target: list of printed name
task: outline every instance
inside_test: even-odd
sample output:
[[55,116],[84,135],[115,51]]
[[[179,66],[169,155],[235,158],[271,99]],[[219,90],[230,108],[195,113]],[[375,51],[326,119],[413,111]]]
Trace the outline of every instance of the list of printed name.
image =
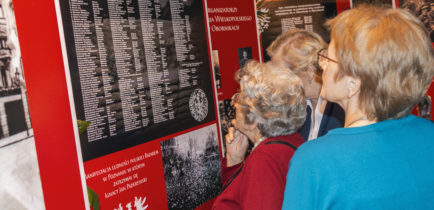
[[[177,82],[181,88],[196,85],[197,81],[196,69],[201,65],[201,61],[195,61],[190,36],[192,30],[189,18],[183,11],[183,2],[178,0],[170,0],[171,22],[159,17],[163,14],[159,0],[151,1],[124,0],[120,1],[98,1],[70,0],[70,6],[71,18],[79,78],[79,82],[72,81],[73,86],[80,85],[83,102],[85,120],[90,122],[87,132],[87,141],[91,142],[148,126],[152,123],[156,124],[174,119],[175,115],[172,103],[173,99],[167,96],[174,92],[169,70],[168,63],[168,49],[172,47],[175,49],[176,58],[181,67],[176,69],[179,80]],[[173,33],[167,33],[168,29]]]

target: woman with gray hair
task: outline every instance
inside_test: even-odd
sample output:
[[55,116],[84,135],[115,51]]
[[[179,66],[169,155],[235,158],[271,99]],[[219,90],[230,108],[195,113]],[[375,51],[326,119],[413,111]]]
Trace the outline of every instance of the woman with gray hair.
[[[226,137],[226,158],[223,162],[222,173],[224,186],[220,195],[214,203],[213,209],[281,209],[285,179],[289,162],[296,148],[304,142],[302,138],[296,131],[303,125],[306,115],[306,103],[301,79],[291,72],[280,66],[269,63],[261,64],[255,61],[251,61],[243,68],[237,72],[236,78],[240,85],[240,92],[234,95],[233,101],[236,111],[236,118],[232,121],[233,127],[229,129],[229,133]],[[245,157],[249,139],[254,145],[253,150],[245,161]]]

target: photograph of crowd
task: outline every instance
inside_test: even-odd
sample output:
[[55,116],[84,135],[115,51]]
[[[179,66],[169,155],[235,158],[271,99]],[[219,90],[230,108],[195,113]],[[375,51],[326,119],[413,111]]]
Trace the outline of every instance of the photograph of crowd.
[[214,74],[215,78],[215,84],[217,89],[220,89],[222,87],[221,84],[221,79],[220,64],[218,50],[213,50],[212,53]]
[[351,6],[352,8],[356,7],[361,4],[375,4],[386,5],[395,6],[394,1],[396,0],[352,0],[351,2]]
[[406,9],[410,11],[423,22],[430,36],[432,42],[434,42],[434,2],[431,0],[400,0],[399,3],[399,7],[402,8]]
[[161,142],[161,146],[166,188],[169,209],[194,209],[214,197],[217,196],[221,188],[221,165],[220,161],[218,141],[216,125],[214,124],[195,131]]
[[[233,105],[231,103],[232,100],[230,99],[227,99],[219,101],[219,105],[220,125],[222,136],[222,146],[223,150],[225,148],[225,144],[224,137],[228,132],[229,127],[231,127],[231,120],[235,119],[235,109]],[[225,153],[225,151],[223,151],[223,156]]]

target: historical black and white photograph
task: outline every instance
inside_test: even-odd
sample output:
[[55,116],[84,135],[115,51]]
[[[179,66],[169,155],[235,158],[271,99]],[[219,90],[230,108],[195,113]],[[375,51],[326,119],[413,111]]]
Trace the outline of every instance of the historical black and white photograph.
[[36,210],[45,209],[38,164],[32,127],[27,99],[27,91],[25,83],[21,58],[21,54],[15,18],[14,6],[12,0],[0,0],[0,163],[0,209],[4,210],[9,209],[34,209]]
[[166,188],[169,209],[193,209],[204,203],[217,195],[221,188],[221,165],[219,155],[219,148],[216,125],[214,124],[195,131],[161,142],[161,146]]
[[399,3],[399,7],[402,8],[409,10],[411,12],[422,21],[428,31],[430,35],[431,41],[434,42],[434,2],[431,0],[400,0]]
[[366,4],[385,5],[388,5],[392,7],[395,7],[395,0],[351,0],[351,7],[353,8],[359,6],[357,5]]
[[11,0],[2,0],[0,3],[0,84],[0,147],[21,140],[31,137],[33,134],[28,107],[23,70],[21,63],[21,56],[16,27],[14,15],[13,5]]
[[277,37],[283,33],[291,29],[298,28],[318,33],[326,42],[330,41],[329,33],[328,29],[324,26],[324,21],[337,15],[336,1],[324,0],[308,0],[298,1],[276,0],[256,0],[256,4],[258,20],[258,27],[261,32],[261,39],[264,61],[268,61],[271,59],[267,54],[266,50]]
[[219,89],[222,87],[221,79],[220,64],[219,55],[218,50],[214,50],[212,51],[213,65],[214,74],[215,84],[216,88]]
[[225,155],[225,150],[224,152],[225,146],[225,142],[224,138],[228,132],[229,127],[232,127],[231,120],[235,119],[235,108],[232,104],[232,100],[230,99],[226,99],[224,100],[220,100],[219,103],[219,109],[220,125],[222,136],[222,145],[223,153],[221,154]]
[[246,47],[242,48],[238,48],[238,52],[239,68],[245,67],[244,66],[247,62],[253,58],[252,55],[252,48],[250,47]]

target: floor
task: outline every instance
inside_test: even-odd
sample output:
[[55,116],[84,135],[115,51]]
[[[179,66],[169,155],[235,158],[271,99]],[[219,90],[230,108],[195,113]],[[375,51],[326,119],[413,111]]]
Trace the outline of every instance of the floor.
[[36,153],[35,148],[34,139],[33,137],[0,147],[0,209],[5,210],[24,210],[28,209],[35,210],[45,209],[42,192]]

